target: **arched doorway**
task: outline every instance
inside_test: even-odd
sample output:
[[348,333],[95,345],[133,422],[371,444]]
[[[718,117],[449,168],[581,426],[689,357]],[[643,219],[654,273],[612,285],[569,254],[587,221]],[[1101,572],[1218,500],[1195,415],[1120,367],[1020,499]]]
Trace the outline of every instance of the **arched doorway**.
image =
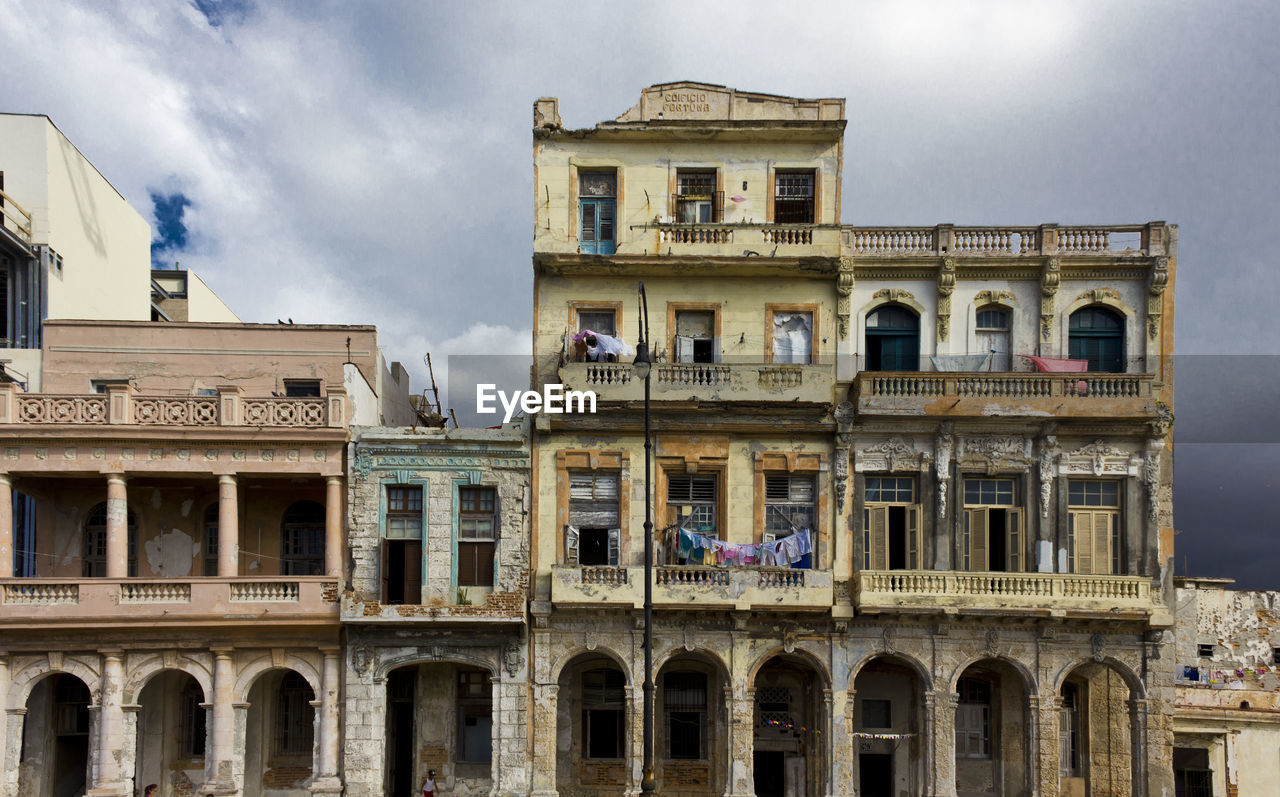
[[447,662],[432,662],[406,665],[393,670],[387,676],[385,763],[383,775],[385,794],[419,794],[430,769],[436,770],[436,782],[453,793],[488,794],[492,787],[492,764],[494,752],[494,682],[490,671],[472,666]]
[[560,674],[557,705],[557,751],[556,784],[562,795],[585,791],[600,795],[622,795],[629,787],[631,778],[630,767],[632,717],[629,711],[628,676],[614,659],[601,655],[583,654],[566,665]]
[[203,689],[193,676],[179,670],[166,670],[155,675],[140,692],[138,699],[137,735],[134,782],[139,793],[147,784],[159,785],[159,797],[193,794],[203,784],[207,728],[207,710],[202,706],[206,701]]
[[825,685],[822,677],[810,662],[798,655],[782,654],[772,658],[761,667],[754,680],[753,775],[756,797],[814,797],[822,793],[826,777],[823,748],[827,724],[822,696]]
[[1060,789],[1063,794],[1084,793],[1086,783],[1093,794],[1131,795],[1142,762],[1133,726],[1136,716],[1133,690],[1123,674],[1109,664],[1090,661],[1074,667],[1062,682],[1058,694],[1060,700],[1059,729],[1059,763]]
[[90,689],[80,678],[68,673],[53,673],[36,683],[27,699],[19,767],[19,793],[31,797],[77,797],[84,794],[87,785],[90,744],[90,705],[92,698]]
[[302,675],[290,669],[272,669],[260,675],[249,690],[245,740],[244,797],[277,797],[306,795],[305,783],[313,773],[315,697],[312,687]]
[[1125,322],[1123,316],[1111,309],[1097,304],[1076,310],[1069,318],[1069,358],[1088,361],[1088,371],[1125,373]]
[[1033,719],[1029,717],[1026,684],[1021,674],[1009,663],[996,659],[987,659],[968,666],[957,679],[955,691],[958,698],[955,717],[955,754],[956,794],[960,797],[983,797],[987,795],[1013,795],[1025,793],[1033,780],[1027,741]]
[[723,696],[727,681],[721,667],[695,655],[680,655],[666,662],[660,669],[655,680],[655,778],[659,792],[719,795],[725,793],[725,778],[729,768],[728,747],[729,732],[723,707]]
[[919,317],[911,310],[900,305],[886,304],[873,309],[866,317],[866,348],[865,371],[919,371]]
[[854,681],[854,712],[853,716],[854,778],[860,797],[895,797],[902,794],[921,794],[927,777],[925,765],[927,748],[924,730],[927,722],[922,697],[925,687],[916,668],[894,657],[877,657],[862,667]]
[[311,576],[324,574],[325,546],[325,507],[314,501],[299,501],[289,506],[282,517],[281,540],[281,575]]
[[[82,557],[81,562],[82,578],[105,577],[107,573],[107,502],[101,502],[93,507],[86,517],[82,538]],[[138,573],[138,533],[136,513],[129,507],[127,514],[127,538],[128,552],[127,573],[129,577],[136,577]]]

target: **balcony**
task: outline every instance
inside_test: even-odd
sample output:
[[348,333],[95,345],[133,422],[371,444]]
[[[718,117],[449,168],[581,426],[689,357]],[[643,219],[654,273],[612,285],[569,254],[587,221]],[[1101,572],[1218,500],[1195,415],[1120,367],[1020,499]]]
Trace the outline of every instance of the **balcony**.
[[911,257],[977,257],[981,258],[1064,257],[1140,257],[1166,254],[1166,229],[1163,223],[1153,222],[1139,225],[1063,226],[1049,224],[1032,226],[960,227],[939,224],[931,227],[869,227],[847,226],[842,229],[841,246],[844,254],[858,258]]
[[[659,401],[726,401],[765,402],[774,401],[828,403],[832,401],[833,367],[829,365],[761,364],[693,364],[659,363],[653,366],[651,377],[652,398]],[[644,397],[644,382],[636,376],[630,363],[566,363],[559,368],[560,381],[569,389],[594,391],[599,401],[642,401]]]
[[344,623],[378,624],[437,623],[524,624],[526,615],[526,595],[522,591],[494,592],[477,588],[467,588],[484,594],[475,596],[472,603],[464,604],[436,602],[423,604],[385,604],[375,600],[363,600],[349,594],[343,596],[341,604],[341,618]]
[[715,223],[691,224],[658,223],[631,226],[633,242],[628,245],[630,249],[638,246],[656,254],[676,256],[770,257],[803,256],[837,257],[840,253],[841,227],[834,225],[797,224]]
[[857,413],[866,416],[925,416],[958,418],[979,417],[1059,417],[1150,420],[1158,416],[1153,391],[1153,375],[1082,373],[961,373],[863,372],[858,374],[851,389]]
[[[691,566],[654,566],[653,606],[668,609],[683,608],[767,611],[829,611],[833,600],[833,581],[831,572],[788,568],[734,568]],[[558,607],[596,607],[643,608],[644,567],[580,566],[557,565],[552,567],[552,602]]]
[[0,627],[25,628],[91,626],[95,627],[240,626],[247,622],[297,624],[337,623],[339,610],[337,578],[319,576],[270,576],[258,577],[167,579],[162,580],[90,578],[74,579],[0,579]]
[[331,387],[324,397],[304,398],[282,397],[243,397],[238,387],[220,387],[214,396],[146,396],[134,394],[128,385],[109,385],[105,394],[67,394],[23,393],[13,383],[0,383],[0,424],[49,425],[109,425],[201,427],[267,427],[312,428],[345,427],[347,414],[345,390]]
[[992,615],[1020,615],[1054,617],[1098,617],[1149,621],[1153,624],[1172,621],[1166,608],[1155,601],[1150,579],[1142,576],[1108,576],[1040,573],[976,573],[949,571],[896,570],[892,571],[862,571],[854,575],[857,613],[898,613]]

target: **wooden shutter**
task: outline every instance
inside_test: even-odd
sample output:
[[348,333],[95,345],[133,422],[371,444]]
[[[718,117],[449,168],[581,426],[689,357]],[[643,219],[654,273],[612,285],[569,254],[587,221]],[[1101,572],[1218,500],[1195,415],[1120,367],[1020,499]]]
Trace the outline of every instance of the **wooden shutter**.
[[620,562],[620,529],[616,528],[608,529],[608,556],[610,565],[617,566]]
[[989,509],[972,509],[966,511],[966,521],[968,528],[968,537],[969,571],[986,571],[990,570],[989,561]]
[[906,540],[907,560],[906,564],[908,569],[921,569],[921,545],[919,523],[920,507],[917,505],[906,507]]
[[693,338],[686,336],[676,336],[675,343],[676,352],[675,361],[681,363],[689,363],[693,362]]
[[420,540],[413,540],[402,543],[405,558],[404,569],[404,603],[414,605],[421,604],[422,578],[422,544]]
[[578,529],[572,526],[566,525],[564,529],[565,559],[565,564],[575,566],[579,565],[579,534]]
[[1074,560],[1071,568],[1072,572],[1079,574],[1093,574],[1093,515],[1089,512],[1071,512],[1070,516],[1072,525],[1072,541],[1074,552]]
[[1110,574],[1112,558],[1111,547],[1111,524],[1112,514],[1104,512],[1093,512],[1092,516],[1093,536],[1093,568],[1091,572],[1095,574]]
[[869,509],[870,525],[870,555],[871,569],[884,571],[889,569],[889,550],[888,539],[889,523],[888,519],[889,507],[874,507]]
[[1025,569],[1023,565],[1023,545],[1024,535],[1023,531],[1024,513],[1022,509],[1009,509],[1006,514],[1006,572],[1021,572]]
[[380,566],[381,588],[382,601],[385,603],[389,601],[389,572],[390,568],[389,555],[390,544],[387,539],[383,538],[380,543]]

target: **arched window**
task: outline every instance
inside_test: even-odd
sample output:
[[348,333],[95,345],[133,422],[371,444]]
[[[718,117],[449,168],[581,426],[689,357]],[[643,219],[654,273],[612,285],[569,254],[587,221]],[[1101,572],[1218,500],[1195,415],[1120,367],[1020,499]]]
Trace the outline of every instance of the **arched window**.
[[1123,317],[1111,309],[1096,305],[1082,308],[1071,315],[1069,321],[1069,355],[1071,359],[1088,360],[1088,371],[1120,373],[1126,372],[1124,351],[1125,323]]
[[883,305],[870,312],[866,319],[866,356],[865,371],[919,371],[919,318],[913,311],[898,305]]
[[325,508],[315,501],[299,501],[290,506],[283,515],[281,539],[282,550],[281,559],[281,575],[322,575],[324,567]]
[[314,709],[311,705],[313,691],[305,679],[298,673],[289,671],[281,681],[278,694],[274,746],[274,753],[281,756],[298,755],[308,755],[312,752]]
[[219,505],[215,502],[207,507],[204,513],[203,534],[203,576],[218,576],[218,549],[219,535],[218,531],[219,519]]
[[[82,559],[82,577],[106,577],[107,531],[107,503],[102,501],[89,512],[84,525]],[[129,577],[137,577],[137,550],[138,544],[136,514],[129,508],[127,517],[128,560],[127,573]]]
[[991,358],[988,364],[988,371],[1005,372],[1012,370],[1011,344],[1011,314],[1009,310],[998,305],[987,305],[977,310],[975,329],[977,340],[977,348],[975,354],[990,354]]

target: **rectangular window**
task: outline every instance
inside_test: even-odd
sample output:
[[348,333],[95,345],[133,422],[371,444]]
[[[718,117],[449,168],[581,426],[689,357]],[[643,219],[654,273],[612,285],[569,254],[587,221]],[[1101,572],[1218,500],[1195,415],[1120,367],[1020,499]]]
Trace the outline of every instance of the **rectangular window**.
[[1017,506],[1016,485],[1013,479],[991,478],[965,478],[963,483],[964,497],[964,516],[962,530],[963,569],[978,572],[1022,572],[1025,568],[1024,535],[1025,511]]
[[957,687],[959,698],[956,715],[956,751],[958,758],[991,759],[991,695],[989,683],[978,679],[968,678],[960,678]]
[[1063,685],[1060,715],[1060,776],[1065,777],[1079,777],[1081,772],[1080,759],[1080,719],[1079,688],[1077,684],[1068,682]]
[[891,701],[886,699],[863,699],[862,704],[862,713],[861,720],[863,729],[888,729],[892,727]]
[[118,386],[125,387],[130,384],[130,379],[108,378],[90,379],[91,389],[94,394],[107,394],[109,386]]
[[187,680],[180,697],[179,712],[180,753],[183,758],[192,759],[202,758],[205,752],[207,717],[206,709],[202,707],[203,695],[201,687],[193,680]]
[[569,473],[569,524],[573,543],[566,548],[567,563],[588,566],[619,565],[620,552],[619,473]]
[[281,571],[282,575],[322,575],[324,568],[324,544],[325,530],[323,526],[299,525],[285,527],[283,531]]
[[422,531],[423,491],[421,485],[387,485],[386,490],[386,521],[382,543],[382,573],[383,601],[388,604],[406,604],[415,605],[421,603],[422,571]]
[[863,520],[863,569],[875,570],[920,569],[923,562],[922,541],[920,525],[921,510],[915,502],[914,477],[868,476],[865,480]]
[[813,360],[813,346],[814,336],[813,315],[812,311],[798,311],[770,310],[771,362],[777,364],[811,364]]
[[1200,658],[1213,658],[1215,645],[1211,643],[1206,644],[1198,644],[1197,649],[1197,656]]
[[719,537],[717,513],[717,476],[712,474],[667,474],[667,487],[668,525],[674,526],[711,537]]
[[290,671],[284,678],[278,691],[274,751],[277,756],[308,756],[312,753],[314,709],[310,704],[312,691],[306,681],[297,673]]
[[1105,575],[1122,573],[1120,529],[1120,483],[1113,480],[1081,480],[1073,479],[1068,482],[1068,557],[1069,569],[1072,573]]
[[623,759],[625,701],[625,680],[622,672],[614,669],[602,668],[584,672],[581,679],[583,748],[588,759]]
[[492,587],[494,583],[494,561],[496,550],[496,490],[489,487],[459,487],[458,585]]
[[605,309],[577,309],[577,331],[590,331],[609,336],[617,337],[616,322],[616,310],[609,308]]
[[285,397],[321,397],[321,381],[317,379],[284,379]]
[[815,170],[787,171],[778,170],[775,175],[774,222],[780,224],[809,224],[816,223],[815,212]]
[[466,762],[489,763],[492,756],[492,685],[489,675],[481,671],[466,670],[457,672],[458,744],[458,760]]
[[707,677],[704,673],[692,672],[668,672],[663,679],[663,703],[667,745],[667,758],[678,760],[702,760],[706,758],[707,714]]
[[684,224],[719,222],[721,220],[723,192],[717,191],[717,172],[713,169],[677,169],[677,190],[672,199],[672,206],[675,210],[676,222]]
[[583,254],[613,254],[616,248],[615,225],[617,190],[617,170],[599,170],[591,171],[579,170],[579,211],[580,215],[579,248]]
[[813,476],[765,475],[765,524],[763,541],[767,542],[785,537],[805,529],[812,530],[816,511],[815,481]]
[[719,360],[715,332],[715,310],[677,310],[675,314],[675,337],[674,341],[675,361],[682,363],[711,363]]

